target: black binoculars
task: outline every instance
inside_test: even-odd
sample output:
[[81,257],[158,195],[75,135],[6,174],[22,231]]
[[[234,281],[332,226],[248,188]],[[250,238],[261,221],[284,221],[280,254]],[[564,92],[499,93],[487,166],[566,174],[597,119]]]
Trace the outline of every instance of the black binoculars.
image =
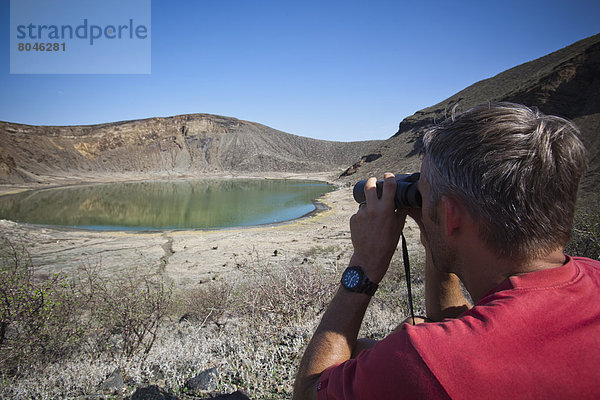
[[[422,204],[422,197],[417,187],[417,183],[420,177],[420,173],[413,173],[411,174],[399,174],[395,175],[397,185],[395,197],[395,203],[396,209],[407,208],[421,208]],[[356,202],[361,203],[366,201],[364,190],[367,180],[361,180],[355,184],[353,191],[353,196]],[[383,185],[383,180],[378,180],[376,185],[378,198],[381,197]]]

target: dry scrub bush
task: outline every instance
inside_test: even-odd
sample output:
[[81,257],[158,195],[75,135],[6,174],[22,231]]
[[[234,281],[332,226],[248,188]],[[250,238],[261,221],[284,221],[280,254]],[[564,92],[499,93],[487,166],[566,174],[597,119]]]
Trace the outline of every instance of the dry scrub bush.
[[271,260],[265,263],[256,258],[247,263],[240,263],[240,268],[245,271],[243,280],[221,280],[204,284],[197,288],[177,292],[172,309],[172,321],[179,322],[166,325],[152,350],[146,359],[142,370],[138,370],[135,380],[141,382],[155,382],[156,370],[162,378],[160,383],[177,393],[182,391],[186,381],[206,369],[218,366],[220,372],[218,392],[230,392],[242,388],[250,392],[254,398],[283,398],[291,394],[293,378],[304,346],[320,312],[337,284],[336,272],[329,269],[306,265],[299,266],[280,260]]
[[249,279],[246,287],[247,297],[244,308],[247,314],[254,316],[265,323],[284,323],[301,322],[311,318],[322,312],[332,296],[339,283],[338,271],[335,265],[320,265],[286,263],[282,265],[277,263],[268,263],[262,264],[255,260],[251,266],[251,279]]
[[100,352],[119,353],[128,357],[140,352],[148,355],[156,339],[159,327],[166,317],[170,306],[172,290],[163,280],[160,276],[143,272],[136,268],[122,270],[117,276],[107,277],[101,275],[98,271],[99,267],[86,266],[80,268],[74,283],[80,299],[86,311],[82,321],[86,326],[86,332],[92,353]]
[[[175,391],[183,386],[185,381],[205,369],[218,366],[221,373],[218,391],[229,392],[242,388],[251,393],[252,398],[279,399],[291,396],[292,385],[302,351],[324,308],[331,298],[338,285],[339,273],[333,263],[320,266],[305,264],[300,265],[280,259],[265,261],[256,256],[251,261],[239,264],[244,273],[244,280],[212,282],[180,294],[177,310],[183,318],[179,318],[180,323],[165,330],[165,334],[147,360],[148,365],[155,362],[164,373]],[[169,352],[161,353],[167,347]],[[155,355],[162,354],[162,358]]]
[[[37,271],[26,250],[3,238],[0,241],[0,398],[61,398],[74,392],[81,395],[82,385],[89,391],[90,371],[82,374],[79,387],[74,383],[74,379],[66,376],[63,370],[66,366],[84,362],[91,365],[102,360],[99,370],[104,372],[109,368],[107,360],[118,360],[123,363],[130,359],[141,365],[157,339],[159,330],[165,319],[171,296],[171,290],[158,276],[141,272],[136,269],[128,269],[117,276],[109,278],[101,276],[97,268],[84,267],[73,276],[61,274],[45,276]],[[52,397],[45,392],[53,392]]]
[[179,312],[181,316],[178,322],[189,321],[199,321],[203,325],[208,322],[212,322],[218,327],[224,326],[228,317],[237,309],[233,283],[225,281],[218,281],[205,284],[198,288],[185,290],[179,293],[174,309],[175,313]]
[[14,244],[6,238],[0,238],[0,364],[3,374],[17,375],[35,363],[52,362],[65,356],[79,340],[80,331],[76,323],[76,316],[74,312],[74,299],[71,294],[69,282],[64,275],[56,274],[45,280],[39,282],[35,280],[35,268],[26,250]]

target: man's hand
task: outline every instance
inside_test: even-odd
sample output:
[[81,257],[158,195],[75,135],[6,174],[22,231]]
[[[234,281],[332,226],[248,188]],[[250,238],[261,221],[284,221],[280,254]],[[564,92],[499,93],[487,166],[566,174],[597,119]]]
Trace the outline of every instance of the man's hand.
[[365,185],[365,193],[366,203],[362,203],[357,213],[351,217],[350,222],[351,233],[354,252],[350,264],[361,266],[370,280],[379,283],[385,275],[392,257],[396,249],[405,221],[407,210],[395,210],[395,203],[396,183],[394,175],[387,172],[384,176],[384,183],[381,198],[377,197],[376,178],[370,178]]

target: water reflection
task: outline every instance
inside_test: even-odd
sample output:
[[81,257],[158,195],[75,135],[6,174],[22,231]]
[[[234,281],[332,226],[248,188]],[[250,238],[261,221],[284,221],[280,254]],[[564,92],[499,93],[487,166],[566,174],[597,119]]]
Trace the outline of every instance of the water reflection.
[[281,222],[299,217],[315,210],[312,200],[332,190],[332,186],[320,182],[289,180],[254,180],[229,179],[223,180],[152,181],[87,185],[32,191],[0,197],[0,218],[29,223],[83,227],[95,229],[129,229],[218,228]]

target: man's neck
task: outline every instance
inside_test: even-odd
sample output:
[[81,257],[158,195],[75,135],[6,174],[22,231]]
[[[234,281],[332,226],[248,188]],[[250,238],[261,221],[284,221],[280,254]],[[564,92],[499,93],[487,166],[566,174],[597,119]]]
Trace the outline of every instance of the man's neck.
[[479,251],[471,252],[462,263],[463,270],[459,274],[462,281],[469,292],[475,304],[488,292],[511,276],[516,276],[543,270],[559,267],[563,265],[565,261],[565,257],[562,247],[548,254],[530,261],[523,261],[504,259],[500,259],[494,254],[486,249],[478,249]]
[[515,271],[510,275],[522,275],[528,273],[559,267],[565,264],[567,258],[564,253],[564,248],[560,248],[544,256],[537,258],[530,262],[524,263],[520,271]]

